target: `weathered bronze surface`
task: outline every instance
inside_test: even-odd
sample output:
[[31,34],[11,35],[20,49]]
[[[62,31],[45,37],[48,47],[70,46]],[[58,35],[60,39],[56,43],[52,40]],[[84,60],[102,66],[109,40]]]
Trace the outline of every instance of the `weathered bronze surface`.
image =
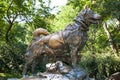
[[[44,32],[47,33],[46,36],[40,37],[41,38],[36,38],[33,42],[27,49],[27,51],[25,55],[27,56],[27,61],[24,68],[23,73],[23,75],[25,75],[27,70],[27,68],[30,64],[34,64],[36,58],[41,58],[39,57],[43,54],[55,55],[58,54],[62,55],[66,54],[70,54],[71,58],[70,58],[72,63],[70,64],[74,67],[75,67],[77,63],[77,59],[78,53],[84,46],[88,38],[87,33],[87,32],[89,29],[89,25],[92,24],[97,24],[99,19],[102,17],[100,15],[95,13],[87,7],[85,7],[78,15],[75,19],[73,24],[69,24],[65,29],[53,34],[49,34],[48,32]],[[38,32],[33,32],[36,33],[42,34],[44,33],[40,33],[38,29]],[[36,34],[35,37],[38,37],[38,34]],[[33,72],[34,70],[35,65],[33,68]]]
[[120,72],[115,72],[117,73],[113,73],[109,78],[109,80],[120,80]]

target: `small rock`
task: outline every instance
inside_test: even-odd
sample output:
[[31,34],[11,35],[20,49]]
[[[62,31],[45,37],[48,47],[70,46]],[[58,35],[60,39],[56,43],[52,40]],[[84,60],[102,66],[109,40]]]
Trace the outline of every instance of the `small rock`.
[[6,80],[19,80],[21,79],[15,78],[9,78]]

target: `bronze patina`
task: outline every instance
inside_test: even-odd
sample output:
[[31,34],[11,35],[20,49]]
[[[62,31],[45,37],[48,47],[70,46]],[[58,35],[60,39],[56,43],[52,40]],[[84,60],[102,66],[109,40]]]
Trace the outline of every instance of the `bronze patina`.
[[[74,67],[76,66],[77,62],[77,58],[78,54],[84,46],[88,38],[87,33],[87,32],[89,29],[90,24],[97,24],[101,17],[100,15],[95,13],[87,7],[85,7],[78,15],[74,20],[74,23],[73,24],[69,24],[65,29],[55,33],[51,34],[50,34],[46,31],[44,35],[45,35],[47,36],[43,36],[34,41],[33,42],[28,48],[26,53],[27,59],[23,72],[23,75],[25,75],[27,70],[27,67],[31,64],[33,64],[34,65],[36,57],[37,58],[41,58],[39,57],[43,54],[50,54],[54,55],[59,54],[63,55],[66,54],[70,54],[71,58],[70,57],[71,61],[71,65]],[[36,33],[36,35],[33,35],[36,37],[44,33],[41,33],[39,31],[40,31],[42,30],[39,30],[33,33]],[[35,65],[32,69],[34,72],[34,70]],[[40,34],[38,35],[37,32],[38,33]],[[44,29],[43,31],[44,32]]]

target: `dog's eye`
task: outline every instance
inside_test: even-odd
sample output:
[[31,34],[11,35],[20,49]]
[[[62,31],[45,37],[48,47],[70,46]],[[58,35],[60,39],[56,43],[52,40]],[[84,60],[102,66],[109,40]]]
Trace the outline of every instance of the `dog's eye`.
[[90,10],[89,12],[92,14],[94,14],[94,12]]

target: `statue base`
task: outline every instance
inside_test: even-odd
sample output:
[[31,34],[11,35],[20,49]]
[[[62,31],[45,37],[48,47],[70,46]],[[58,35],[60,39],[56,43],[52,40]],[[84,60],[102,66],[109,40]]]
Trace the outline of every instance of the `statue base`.
[[29,76],[21,79],[24,80],[89,80],[89,78],[85,71],[79,67],[73,68],[70,66],[60,61],[58,61],[54,63],[50,63],[46,64],[47,71],[43,73],[39,73],[35,76]]
[[60,61],[58,61],[54,63],[50,63],[46,64],[47,71],[43,73],[40,72],[38,73],[34,76],[27,76],[23,78],[19,79],[22,80],[90,80],[88,76],[84,70],[79,67],[73,68],[70,66]]

